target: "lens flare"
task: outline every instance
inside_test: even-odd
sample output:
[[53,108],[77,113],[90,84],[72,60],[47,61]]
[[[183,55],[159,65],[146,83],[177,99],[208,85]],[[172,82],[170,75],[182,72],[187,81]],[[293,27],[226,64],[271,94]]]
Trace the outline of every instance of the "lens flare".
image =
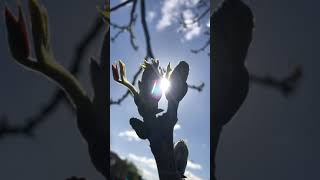
[[170,87],[170,82],[165,78],[160,79],[162,80],[158,80],[154,82],[153,87],[151,91],[152,96],[157,99],[160,99],[163,94],[168,91]]
[[161,87],[159,81],[155,81],[153,87],[151,91],[152,96],[157,99],[160,99],[162,94],[161,89]]

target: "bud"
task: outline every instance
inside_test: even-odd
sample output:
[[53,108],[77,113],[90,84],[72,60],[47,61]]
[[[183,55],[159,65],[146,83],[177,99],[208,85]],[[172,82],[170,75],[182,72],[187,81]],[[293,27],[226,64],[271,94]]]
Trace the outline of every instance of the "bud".
[[132,92],[134,96],[138,95],[138,93],[134,86],[128,81],[126,77],[126,73],[125,64],[120,60],[119,59],[120,76],[121,79],[119,79],[119,73],[118,69],[117,64],[113,64],[112,66],[113,76],[114,80],[125,86]]
[[37,0],[29,0],[29,4],[30,14],[32,26],[32,31],[34,40],[35,50],[37,57],[39,61],[45,60],[42,50],[43,47],[48,50],[49,48],[49,42],[48,17],[46,9],[39,4]]
[[130,120],[130,124],[135,131],[139,138],[144,139],[146,139],[148,136],[148,132],[146,127],[143,121],[140,120],[136,118],[131,118]]
[[169,91],[165,94],[168,101],[174,101],[177,103],[181,101],[187,92],[188,88],[188,86],[186,82],[189,72],[189,66],[185,61],[181,61],[174,69],[171,74],[169,78],[169,80],[171,83],[171,90]]
[[188,149],[186,143],[182,140],[180,140],[175,144],[174,149],[174,155],[175,159],[176,167],[179,173],[182,178],[187,178],[184,175],[185,170],[187,165],[188,157]]
[[159,70],[159,60],[151,59],[151,60],[150,64],[147,60],[144,60],[144,62],[142,66],[144,71],[143,70],[141,81],[139,81],[139,86],[140,92],[139,94],[141,98],[142,98],[149,108],[155,108],[161,98],[162,94],[161,87],[160,88],[161,80],[161,73]]
[[166,70],[166,74],[165,75],[166,79],[169,79],[172,72],[171,64],[169,63],[167,66]]
[[19,11],[19,15],[18,20],[6,6],[5,9],[5,17],[8,35],[8,38],[10,50],[13,56],[16,60],[19,60],[27,58],[30,54],[29,40],[28,39],[26,23],[25,23],[21,6],[19,5],[18,7]]
[[120,60],[119,60],[120,74],[121,80],[124,81],[126,80],[126,71],[125,64]]
[[113,64],[112,67],[112,71],[114,80],[118,82],[119,82],[119,73],[117,64]]

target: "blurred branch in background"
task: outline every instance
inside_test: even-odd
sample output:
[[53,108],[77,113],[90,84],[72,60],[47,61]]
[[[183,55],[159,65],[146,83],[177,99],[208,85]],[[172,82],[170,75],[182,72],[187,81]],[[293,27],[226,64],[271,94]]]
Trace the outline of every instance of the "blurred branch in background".
[[[20,135],[25,135],[25,137],[31,137],[35,130],[40,124],[45,122],[46,118],[50,115],[57,109],[61,102],[67,102],[64,93],[56,88],[48,102],[41,107],[39,112],[37,112],[33,115],[25,119],[24,123],[19,125],[14,124],[10,124],[6,115],[3,115],[0,119],[0,138],[4,138],[5,136]],[[270,88],[277,89],[285,95],[290,95],[295,90],[302,75],[302,68],[299,66],[293,73],[289,74],[286,78],[279,80],[271,76],[261,77],[254,74],[250,74],[250,78],[252,83]],[[68,70],[77,77],[85,55],[89,47],[95,38],[102,32],[103,24],[102,18],[97,17],[88,32],[83,37],[75,49],[71,64]],[[145,6],[141,6],[140,13],[144,15],[140,17],[146,42],[146,57],[154,57],[152,52],[151,43],[146,21],[145,20]],[[114,100],[110,98],[110,105],[120,105],[122,101],[129,96],[130,92],[126,91],[121,97]],[[127,0],[109,9],[111,12],[115,11],[131,3],[137,3],[137,0]],[[189,88],[201,92],[206,84],[202,83],[199,85],[188,85]],[[196,50],[191,51],[195,53],[199,53],[205,50],[210,44],[210,40],[205,43],[204,46]],[[131,83],[135,85],[138,77],[141,73],[141,67],[134,75]],[[134,15],[136,11],[136,6],[132,6],[130,19],[135,21],[136,15]],[[199,1],[200,3],[198,7],[205,7],[205,1]],[[208,36],[211,34],[207,30],[204,35]],[[129,38],[133,38],[129,41],[133,41],[135,36],[133,35]],[[130,22],[131,28],[136,24]],[[199,15],[198,20],[203,18],[203,16]],[[120,29],[111,25],[111,27],[119,30]]]
[[[31,137],[35,130],[40,124],[45,122],[46,118],[50,115],[57,109],[61,102],[64,102],[69,104],[63,91],[56,87],[54,91],[49,99],[47,104],[44,104],[36,114],[29,117],[25,119],[24,123],[20,125],[14,125],[10,124],[6,115],[3,115],[3,118],[0,119],[0,138],[9,135],[27,135],[27,137]],[[83,37],[78,45],[76,46],[70,67],[68,69],[73,75],[77,76],[85,55],[87,51],[89,46],[97,35],[102,31],[103,23],[102,19],[99,17],[94,21],[93,26],[89,30]],[[69,108],[70,110],[73,108]]]
[[298,66],[295,66],[290,74],[286,77],[281,79],[277,79],[270,76],[265,76],[261,77],[254,74],[250,74],[250,79],[251,83],[254,83],[260,85],[278,90],[283,93],[283,95],[287,97],[293,93],[297,87],[303,75],[302,67],[300,65],[296,65]]

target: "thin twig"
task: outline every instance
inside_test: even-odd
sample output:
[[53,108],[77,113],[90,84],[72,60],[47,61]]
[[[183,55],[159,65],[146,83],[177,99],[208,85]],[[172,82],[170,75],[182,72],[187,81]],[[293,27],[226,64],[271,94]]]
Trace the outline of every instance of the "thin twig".
[[137,16],[135,13],[136,10],[137,0],[132,0],[131,2],[133,3],[130,14],[130,19],[128,25],[118,25],[110,21],[110,26],[114,28],[114,29],[118,29],[117,33],[112,37],[111,36],[111,41],[114,42],[121,34],[125,32],[129,33],[130,41],[130,43],[134,50],[138,50],[138,46],[136,45],[135,40],[134,28]]
[[188,83],[188,88],[196,90],[200,92],[202,91],[205,85],[206,84],[202,83],[199,85],[189,85]]
[[196,54],[207,49],[210,45],[210,39],[208,39],[206,43],[201,47],[198,49],[192,49],[190,50],[191,52]]
[[120,8],[123,7],[128,4],[134,1],[135,0],[128,0],[126,1],[125,1],[121,3],[110,9],[110,11],[115,11]]
[[151,41],[148,28],[146,21],[145,5],[145,1],[143,0],[141,0],[141,21],[145,37],[146,47],[147,52],[146,53],[146,57],[149,58],[154,58],[154,55],[152,51],[151,45]]

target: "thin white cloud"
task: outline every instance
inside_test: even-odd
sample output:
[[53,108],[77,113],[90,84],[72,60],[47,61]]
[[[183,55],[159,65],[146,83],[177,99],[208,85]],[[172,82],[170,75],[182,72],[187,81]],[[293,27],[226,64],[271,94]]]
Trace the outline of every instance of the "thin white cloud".
[[157,172],[152,172],[144,168],[139,168],[140,172],[141,171],[143,179],[148,180],[155,180],[159,179],[157,174],[155,173]]
[[134,141],[132,140],[138,141],[142,140],[139,138],[134,130],[129,131],[129,130],[126,131],[121,132],[117,135],[120,137],[126,138],[128,141]]
[[185,171],[185,174],[184,174],[187,178],[189,180],[201,180],[203,179],[199,177],[189,171]]
[[182,31],[186,34],[184,34],[184,38],[187,40],[191,40],[195,37],[199,36],[200,35],[202,31],[202,27],[197,24],[191,24],[193,25],[188,25],[190,26]]
[[180,15],[179,14],[179,9],[181,5],[181,4],[180,0],[165,0],[161,9],[161,12],[162,16],[160,20],[157,25],[157,29],[160,30],[161,30],[171,25],[175,20],[176,16]]
[[199,0],[165,0],[161,9],[161,17],[156,27],[159,31],[164,29],[172,25],[173,23],[178,22],[178,18],[179,19],[181,14],[182,14],[187,24],[187,28],[179,28],[178,30],[184,33],[184,39],[186,40],[190,40],[200,35],[202,30],[202,26],[196,23],[190,23],[195,16],[193,12],[189,9],[183,9],[183,7],[192,7],[196,4],[197,4]]
[[187,168],[189,168],[195,170],[201,170],[202,168],[203,167],[199,164],[193,162],[189,160],[187,162]]
[[132,160],[136,162],[141,163],[152,169],[156,170],[157,168],[156,163],[154,159],[155,158],[148,158],[144,156],[138,156],[134,154],[130,153],[128,156],[128,159]]
[[155,160],[153,158],[149,158],[144,156],[139,156],[132,153],[130,153],[127,155],[127,159],[135,164],[138,169],[143,177],[143,179],[148,180],[158,180],[157,168]]

